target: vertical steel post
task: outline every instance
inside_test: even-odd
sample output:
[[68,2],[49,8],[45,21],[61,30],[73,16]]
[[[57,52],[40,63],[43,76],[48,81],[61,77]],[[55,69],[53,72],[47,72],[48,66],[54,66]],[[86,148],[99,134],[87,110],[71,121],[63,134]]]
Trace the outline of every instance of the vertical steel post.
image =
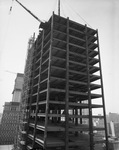
[[103,109],[104,121],[105,129],[106,143],[106,150],[110,149],[108,147],[108,138],[107,125],[106,116],[105,103],[104,94],[103,83],[102,70],[101,61],[100,52],[99,43],[98,30],[97,31],[97,41],[98,47],[98,51],[99,55],[98,53],[99,59],[99,66],[100,70],[101,84],[102,97]]
[[[83,122],[82,115],[82,108],[80,108],[80,117],[81,115],[80,120],[80,124],[84,123]],[[82,103],[80,99],[80,105]],[[79,132],[82,133],[82,131]]]
[[92,108],[91,104],[92,106],[91,98],[91,94],[90,79],[90,73],[89,58],[89,54],[88,43],[88,39],[87,26],[85,26],[85,31],[86,29],[85,33],[86,37],[86,57],[87,71],[87,83],[88,93],[88,97],[89,111],[89,128],[90,142],[90,150],[94,150],[94,146],[93,135],[93,127],[92,112]]
[[65,106],[65,150],[66,150],[70,149],[68,148],[69,144],[68,146],[69,142],[69,129],[68,131],[69,125],[69,18],[67,18],[67,45],[66,60],[66,91]]
[[[82,108],[80,108],[80,116],[82,116],[82,112]],[[82,117],[80,119],[80,124],[82,124]],[[80,105],[82,103],[80,100]]]
[[37,95],[38,93],[36,103],[36,109],[35,120],[34,124],[35,123],[34,129],[33,142],[32,146],[33,144],[33,148],[35,148],[34,145],[35,147],[35,142],[36,132],[37,118],[38,111],[39,105],[38,106],[40,95],[39,97],[40,92],[39,94],[40,90],[40,86],[41,76],[41,72],[42,58],[43,48],[44,34],[44,29],[42,32],[42,41],[41,54],[40,62],[39,73],[39,77],[38,81],[39,85],[38,83]]
[[49,50],[49,59],[48,70],[48,74],[47,89],[46,103],[46,107],[45,114],[46,114],[45,119],[45,124],[44,139],[44,148],[46,148],[47,133],[48,118],[49,108],[49,101],[50,87],[50,78],[51,64],[51,53],[52,49],[53,37],[53,29],[54,15],[54,11],[52,16],[51,23],[51,42]]
[[29,106],[29,110],[27,120],[28,118],[27,122],[27,126],[26,135],[26,139],[25,148],[28,149],[26,148],[28,144],[28,136],[29,126],[30,120],[31,106],[32,98],[33,88],[33,84],[34,70],[34,63],[35,53],[35,49],[33,54],[34,56],[33,55],[32,65],[32,69],[33,69],[31,74],[33,74],[33,76],[31,80],[32,80],[32,83],[30,89],[31,89],[31,93],[29,93],[30,99]]

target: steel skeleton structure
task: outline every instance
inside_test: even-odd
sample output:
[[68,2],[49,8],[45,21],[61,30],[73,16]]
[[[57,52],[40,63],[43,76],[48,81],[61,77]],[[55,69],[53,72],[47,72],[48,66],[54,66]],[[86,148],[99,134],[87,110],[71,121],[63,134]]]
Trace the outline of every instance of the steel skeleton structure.
[[31,80],[32,64],[33,60],[34,46],[35,39],[35,35],[34,33],[33,37],[30,38],[28,44],[27,56],[26,63],[24,71],[24,81],[22,90],[22,94],[21,98],[20,107],[19,124],[17,136],[18,136],[17,139],[16,143],[14,143],[14,148],[15,150],[20,149],[25,149],[26,132],[27,128],[27,123],[28,119],[26,118],[28,114],[28,110],[27,107],[29,95],[30,94],[29,92],[31,89],[31,84],[30,86]]
[[[100,57],[98,35],[98,31],[85,26],[73,21],[69,20],[69,18],[64,18],[53,13],[53,14],[47,23],[47,26],[43,27],[40,33],[33,46],[34,50],[33,54],[31,75],[30,80],[30,86],[28,94],[26,97],[26,111],[27,117],[24,119],[26,128],[24,133],[26,134],[24,139],[25,143],[25,149],[29,149],[29,150],[33,148],[49,150],[77,150],[81,149],[85,150],[95,150],[99,147],[101,148],[102,143],[105,143],[107,149],[108,149],[107,140],[107,132],[105,114],[105,108],[103,86]],[[104,120],[104,125],[99,128],[93,125],[93,120],[96,118],[100,118]],[[94,131],[103,131],[105,134],[105,140],[98,137]],[[103,115],[101,116],[92,114],[94,109],[102,109]],[[100,90],[100,92],[94,93],[92,92],[96,90]],[[100,99],[101,103],[97,103]],[[87,113],[85,113],[85,109]]]

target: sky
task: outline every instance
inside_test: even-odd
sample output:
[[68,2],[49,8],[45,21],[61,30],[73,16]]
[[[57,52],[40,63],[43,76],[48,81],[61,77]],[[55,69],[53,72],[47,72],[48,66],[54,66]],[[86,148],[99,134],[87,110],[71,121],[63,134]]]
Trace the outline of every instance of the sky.
[[[107,113],[111,112],[115,113],[119,113],[119,58],[118,60],[119,54],[119,29],[118,31],[119,23],[119,0],[61,0],[61,16],[65,17],[69,17],[69,19],[76,21],[84,25],[88,23],[92,28],[97,29],[99,33],[99,38],[101,58],[103,78],[104,90],[105,101],[106,107],[106,111]],[[14,86],[16,75],[16,73],[23,73],[26,59],[28,39],[33,35],[34,31],[37,37],[39,29],[39,22],[34,18],[27,12],[14,0],[0,0],[0,113],[4,112],[3,111],[3,107],[4,103],[12,101],[12,93]],[[57,0],[18,0],[37,16],[41,20],[48,21],[53,11],[57,14],[58,9],[57,6]],[[11,6],[12,6],[11,12],[9,11]]]

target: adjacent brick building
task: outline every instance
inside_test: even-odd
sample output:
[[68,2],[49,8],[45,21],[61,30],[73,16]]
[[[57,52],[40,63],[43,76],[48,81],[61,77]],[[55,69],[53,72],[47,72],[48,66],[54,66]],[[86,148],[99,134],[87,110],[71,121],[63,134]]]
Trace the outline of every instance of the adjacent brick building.
[[14,89],[12,94],[13,94],[12,102],[5,102],[4,107],[3,114],[1,122],[0,131],[0,145],[5,145],[14,144],[14,141],[16,137],[17,131],[19,120],[20,103],[21,95],[23,80],[23,74],[19,73],[18,73],[16,78],[15,80],[15,84]]
[[0,138],[0,145],[6,145],[13,144],[14,143],[14,139],[16,135],[18,121],[19,119],[19,103],[17,102],[5,102],[4,108],[3,115],[1,122]]

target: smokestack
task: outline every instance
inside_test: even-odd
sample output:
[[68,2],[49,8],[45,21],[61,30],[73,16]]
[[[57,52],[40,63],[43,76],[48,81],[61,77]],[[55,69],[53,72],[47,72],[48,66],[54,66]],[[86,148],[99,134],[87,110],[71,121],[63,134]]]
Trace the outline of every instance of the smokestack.
[[110,124],[111,131],[112,137],[115,137],[115,131],[114,126],[114,122],[111,121]]

